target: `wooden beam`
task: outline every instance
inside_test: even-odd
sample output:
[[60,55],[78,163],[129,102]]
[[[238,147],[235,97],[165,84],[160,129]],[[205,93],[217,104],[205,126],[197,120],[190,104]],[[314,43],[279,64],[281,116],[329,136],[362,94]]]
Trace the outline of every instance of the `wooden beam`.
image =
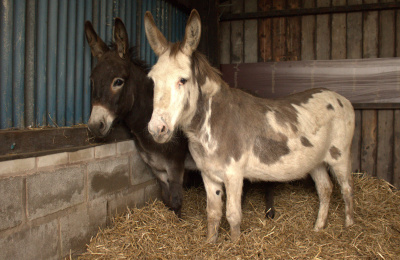
[[88,131],[86,126],[55,128],[32,129],[22,130],[0,130],[0,136],[0,161],[25,158],[30,157],[41,156],[49,154],[74,151],[107,143],[111,143],[131,139],[132,137],[129,130],[122,124],[117,124],[113,128],[108,136],[102,139],[94,138],[90,132]]
[[343,13],[363,12],[368,11],[376,11],[393,10],[400,9],[400,2],[394,2],[390,3],[363,4],[359,5],[339,6],[325,7],[309,8],[293,9],[277,10],[254,12],[250,13],[234,14],[224,14],[220,17],[220,21],[246,20],[249,19],[261,19],[281,17],[301,16],[312,15],[332,14]]

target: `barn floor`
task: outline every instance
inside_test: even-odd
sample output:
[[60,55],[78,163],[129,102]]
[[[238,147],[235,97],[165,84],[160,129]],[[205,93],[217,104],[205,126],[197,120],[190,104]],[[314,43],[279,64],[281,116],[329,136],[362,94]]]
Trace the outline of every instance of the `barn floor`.
[[158,200],[140,209],[132,208],[125,214],[114,219],[112,227],[100,230],[87,247],[87,252],[79,256],[79,259],[202,259],[246,259],[250,258],[281,259],[400,259],[400,191],[394,189],[385,181],[354,174],[355,225],[348,229],[344,229],[344,206],[338,186],[335,185],[330,207],[327,229],[317,233],[312,231],[318,208],[318,198],[313,184],[309,180],[276,185],[275,196],[276,216],[272,221],[264,217],[265,203],[261,184],[252,184],[243,203],[242,235],[238,244],[229,241],[229,225],[223,217],[219,238],[216,244],[206,243],[206,195],[203,187],[190,188],[184,192],[183,220],[179,220]]

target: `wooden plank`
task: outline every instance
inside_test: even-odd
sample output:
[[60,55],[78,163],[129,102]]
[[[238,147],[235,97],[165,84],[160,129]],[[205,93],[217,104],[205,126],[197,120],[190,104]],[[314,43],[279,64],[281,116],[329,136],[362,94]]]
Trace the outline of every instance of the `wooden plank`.
[[376,176],[376,161],[377,139],[377,110],[363,110],[362,113],[362,131],[361,166],[361,171],[371,176]]
[[[286,38],[286,50],[287,48],[286,60],[290,60],[294,61],[302,59],[301,58],[301,18],[299,17],[289,17],[288,19],[287,17]],[[300,6],[300,0],[288,0],[288,7],[286,8],[294,9],[298,9]]]
[[377,144],[377,165],[376,169],[377,173],[377,177],[384,179],[389,182],[391,182],[393,173],[393,110],[378,110],[378,121]]
[[[362,58],[362,13],[351,13],[347,14],[347,50],[347,58],[350,59],[358,59]],[[362,3],[362,0],[349,0],[349,3],[360,4]]]
[[[264,62],[273,60],[272,59],[272,45],[271,32],[272,19],[260,19],[262,20],[258,20],[258,30],[259,52],[259,59],[257,60]],[[272,5],[272,0],[259,0],[258,3],[258,10],[262,11],[266,11],[271,9]]]
[[[363,13],[363,58],[374,58],[378,57],[378,38],[379,40],[378,30],[379,26],[378,25],[378,19],[379,13],[376,11],[370,11],[372,12],[367,12]],[[365,0],[365,3],[375,3],[378,1],[376,0]]]
[[75,127],[52,128],[21,130],[4,130],[0,131],[0,143],[3,144],[0,148],[0,161],[39,156],[68,151],[73,151],[100,144],[109,143],[131,139],[130,131],[122,124],[118,124],[114,126],[110,135],[103,139],[95,139],[85,126]]
[[[330,15],[326,14],[324,15],[317,15],[316,20],[316,59],[319,60],[330,60],[331,38],[331,31],[330,33],[331,28],[329,23],[330,21]],[[320,7],[326,7],[330,6],[330,0],[317,0],[317,6]]]
[[[219,31],[220,42],[219,40],[220,46],[220,64],[229,64],[231,59],[231,44],[230,40],[231,30],[231,22],[221,22],[219,23],[219,27],[220,33]],[[231,12],[230,5],[231,5],[231,1],[229,0],[224,3],[224,7],[220,10],[224,13],[228,12],[229,13]]]
[[400,29],[400,10],[399,10],[397,11],[396,12],[396,29],[397,27],[396,34],[396,57],[400,57],[400,32],[399,27]]
[[395,110],[394,113],[394,143],[393,147],[394,151],[393,166],[393,177],[392,181],[393,185],[399,189],[400,189],[400,110]]
[[[400,106],[400,89],[397,84],[400,73],[399,59],[391,59],[371,59],[349,60],[307,61],[270,62],[254,63],[245,63],[238,66],[234,65],[221,65],[224,80],[230,83],[235,83],[239,86],[256,92],[260,95],[271,98],[279,97],[308,89],[312,87],[323,87],[331,89],[345,96],[360,109],[369,109],[362,103],[372,103],[380,108],[393,109]],[[274,85],[271,80],[271,74],[274,70]]]
[[[311,15],[307,16],[303,16],[301,19],[301,25],[302,29],[301,38],[302,43],[301,48],[301,60],[314,60],[316,56],[315,55],[315,36],[316,28],[315,26],[316,20],[315,16]],[[315,7],[315,5],[314,1],[304,1],[304,8],[311,8]]]
[[352,143],[351,151],[352,155],[352,172],[360,172],[361,168],[361,136],[362,138],[361,132],[362,134],[361,127],[362,123],[361,116],[361,110],[355,110],[355,129],[353,138]]
[[[258,48],[257,43],[258,45],[257,32],[258,31],[257,24],[257,20],[245,20],[244,23],[244,62],[248,63],[257,62],[258,60],[258,51],[257,53]],[[257,10],[257,0],[249,0],[245,1],[245,11],[246,13],[251,12],[256,12]]]
[[[273,18],[272,21],[272,59],[275,61],[280,61],[285,60],[286,50],[286,18],[282,17],[283,18]],[[273,6],[274,10],[282,10],[286,8],[285,3],[285,1],[273,1]]]
[[327,6],[329,7],[303,8],[292,10],[290,9],[280,10],[260,11],[251,13],[229,14],[224,14],[220,16],[220,21],[233,21],[237,20],[258,19],[262,19],[284,17],[315,15],[333,14],[344,13],[364,12],[373,11],[378,11],[393,10],[400,9],[400,3],[395,3],[392,2],[388,3],[363,4],[359,5],[349,5],[333,7]]
[[[232,22],[231,23],[231,58],[230,62],[233,63],[242,63],[244,60],[244,43],[243,45],[244,34],[243,30],[244,22],[242,21],[234,21]],[[232,13],[242,13],[243,11],[243,0],[232,0],[232,8],[231,6]]]
[[230,22],[223,22],[221,23],[220,24],[220,63],[223,64],[229,64],[230,62]]
[[[332,17],[332,39],[331,58],[334,59],[345,59],[346,57],[346,14],[333,14]],[[333,0],[332,3],[333,6],[345,6],[346,4],[346,0]]]
[[[394,57],[395,55],[395,36],[396,38],[395,31],[395,11],[391,10],[387,11],[381,11],[379,17],[380,17],[379,30],[379,57],[383,58],[386,57]],[[390,2],[393,0],[383,0],[380,2]]]

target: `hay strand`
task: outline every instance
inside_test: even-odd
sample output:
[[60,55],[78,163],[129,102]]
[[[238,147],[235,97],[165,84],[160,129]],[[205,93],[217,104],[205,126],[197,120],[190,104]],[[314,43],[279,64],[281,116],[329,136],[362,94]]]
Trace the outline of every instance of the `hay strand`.
[[344,228],[344,205],[338,186],[335,186],[331,201],[327,227],[318,233],[312,231],[319,204],[315,188],[306,181],[277,184],[275,190],[276,215],[274,220],[266,219],[264,214],[265,206],[262,184],[253,185],[243,203],[243,219],[241,227],[241,237],[238,243],[232,243],[229,238],[229,225],[224,217],[222,220],[220,234],[216,244],[206,243],[206,195],[203,187],[187,189],[184,196],[183,219],[180,220],[159,201],[152,202],[140,209],[134,208],[128,209],[126,213],[113,219],[113,225],[100,231],[87,247],[87,252],[81,255],[79,259],[227,259],[235,258],[246,259],[262,258],[267,259],[397,259],[400,255],[400,191],[396,190],[387,182],[370,177],[354,174],[355,225],[348,229]]

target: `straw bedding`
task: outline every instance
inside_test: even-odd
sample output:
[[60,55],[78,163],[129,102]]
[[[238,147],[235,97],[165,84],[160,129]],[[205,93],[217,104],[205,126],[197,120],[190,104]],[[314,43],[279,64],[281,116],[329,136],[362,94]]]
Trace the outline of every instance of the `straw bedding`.
[[277,184],[275,188],[275,197],[276,217],[272,220],[264,218],[265,205],[262,184],[252,184],[243,202],[243,216],[240,241],[232,243],[229,238],[229,225],[223,216],[220,233],[217,244],[206,243],[206,195],[203,187],[192,188],[185,191],[182,221],[180,220],[159,201],[155,201],[140,209],[134,208],[128,209],[126,213],[113,219],[113,226],[100,230],[87,247],[87,252],[78,257],[82,259],[206,259],[246,259],[250,258],[279,259],[400,259],[400,191],[394,189],[387,182],[355,173],[354,178],[355,225],[348,229],[344,228],[344,205],[339,188],[336,183],[332,196],[327,227],[321,232],[312,232],[319,204],[318,199],[313,183],[308,180],[290,183]]

